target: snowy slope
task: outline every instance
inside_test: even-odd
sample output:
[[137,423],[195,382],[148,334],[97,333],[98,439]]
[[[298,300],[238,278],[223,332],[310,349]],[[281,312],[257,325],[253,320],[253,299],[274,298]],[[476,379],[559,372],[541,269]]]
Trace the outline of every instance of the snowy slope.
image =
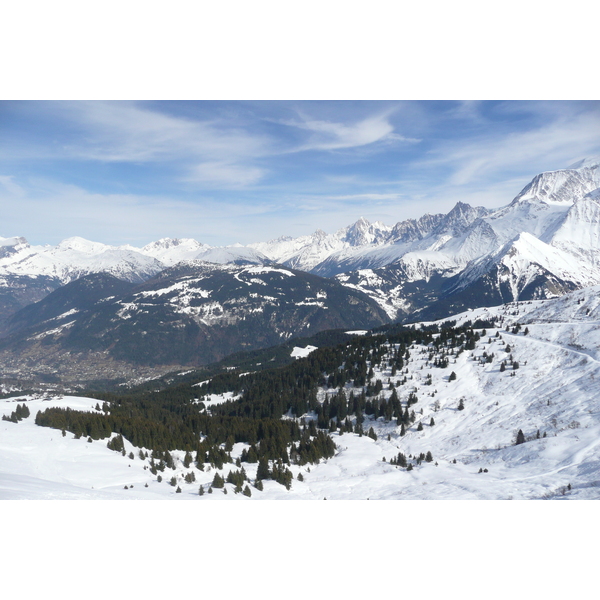
[[[68,407],[78,410],[93,410],[98,401],[87,398],[75,397],[61,397],[47,398],[24,396],[16,399],[0,400],[0,414],[8,415],[15,410],[17,404],[26,404],[31,412],[30,417],[18,423],[0,421],[0,499],[131,499],[140,497],[161,498],[152,489],[158,485],[140,465],[106,448],[106,440],[89,443],[85,437],[76,440],[70,432],[64,438],[60,431],[36,426],[34,422],[36,412],[51,407]],[[134,485],[133,489],[125,490],[124,485]],[[147,481],[150,488],[143,488]],[[127,445],[128,453],[132,446]]]
[[219,264],[253,264],[260,265],[272,262],[262,253],[252,248],[246,247],[239,244],[229,246],[209,248],[202,251],[196,255],[195,259],[207,262]]
[[[522,233],[513,241],[507,244],[497,253],[470,264],[461,274],[456,290],[463,288],[487,274],[493,272],[498,286],[505,285],[510,289],[513,299],[518,300],[521,292],[529,286],[538,277],[552,275],[559,281],[572,283],[574,287],[585,287],[600,283],[600,271],[590,269],[588,263],[583,259],[558,248],[546,244],[528,233]],[[558,290],[552,295],[558,295]]]
[[[332,434],[337,447],[336,456],[317,465],[291,466],[294,478],[291,490],[267,479],[262,493],[252,487],[252,498],[233,493],[233,485],[226,484],[227,496],[220,489],[200,497],[197,491],[202,484],[207,492],[216,471],[182,467],[183,452],[174,452],[176,468],[165,472],[161,483],[144,468],[149,462],[139,458],[139,449],[126,445],[126,453],[133,452],[133,459],[107,449],[105,441],[90,442],[33,425],[36,410],[53,405],[92,410],[96,400],[76,398],[45,400],[25,397],[32,416],[17,424],[0,420],[0,498],[95,498],[144,499],[163,498],[199,501],[281,499],[600,499],[600,386],[600,286],[577,291],[553,300],[525,302],[470,311],[454,318],[459,324],[477,318],[498,318],[502,327],[488,327],[474,349],[452,356],[447,368],[433,367],[427,347],[413,343],[405,368],[393,375],[387,366],[374,372],[384,383],[383,395],[390,396],[389,384],[408,379],[395,388],[402,399],[415,392],[419,401],[413,405],[417,418],[402,437],[396,423],[367,417],[363,428],[373,427],[378,440],[352,433]],[[389,463],[401,451],[414,466],[413,471]],[[8,415],[23,398],[0,401],[0,413]],[[434,460],[416,464],[415,457],[430,451]],[[167,481],[174,475],[183,492],[179,495]],[[192,485],[183,482],[183,475],[193,470],[196,480]],[[524,432],[526,442],[516,446],[514,442],[518,429]],[[243,464],[251,480],[255,476],[256,464]],[[235,444],[232,456],[238,457],[245,445]],[[235,465],[226,465],[219,473],[226,475]],[[512,326],[519,321],[523,329],[513,333]],[[483,353],[494,356],[491,362],[482,361]],[[503,373],[499,368],[503,361],[509,365]],[[455,382],[448,379],[451,371],[457,374]],[[520,367],[512,370],[510,356]],[[462,399],[465,410],[457,410]],[[325,388],[318,393],[324,400]]]

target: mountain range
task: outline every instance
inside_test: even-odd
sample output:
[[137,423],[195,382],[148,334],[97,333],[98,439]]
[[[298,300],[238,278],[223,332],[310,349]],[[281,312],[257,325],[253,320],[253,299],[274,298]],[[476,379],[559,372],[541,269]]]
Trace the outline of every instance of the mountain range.
[[[26,361],[54,373],[72,352],[87,353],[71,363],[86,362],[91,354],[149,369],[195,365],[217,360],[236,350],[264,347],[294,337],[333,328],[367,328],[393,321],[406,322],[439,319],[463,310],[521,300],[553,298],[575,289],[600,284],[600,158],[589,158],[562,170],[539,173],[510,203],[496,210],[458,202],[449,213],[428,215],[390,225],[363,219],[330,235],[320,229],[310,236],[284,237],[243,246],[212,247],[192,239],[162,239],[140,248],[127,245],[117,247],[73,237],[52,246],[31,246],[24,237],[0,238],[0,351],[7,366],[13,364],[15,373],[22,372]],[[93,371],[97,363],[87,365]]]

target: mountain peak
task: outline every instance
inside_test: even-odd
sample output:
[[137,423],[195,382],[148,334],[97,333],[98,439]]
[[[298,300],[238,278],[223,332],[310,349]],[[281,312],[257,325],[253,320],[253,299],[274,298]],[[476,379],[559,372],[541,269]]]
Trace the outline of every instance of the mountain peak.
[[473,207],[466,203],[458,201],[448,214],[444,216],[437,228],[435,229],[435,233],[438,234],[445,232],[455,236],[462,234],[470,225],[478,219],[486,215],[489,211],[483,207]]
[[585,168],[591,168],[600,166],[600,156],[590,156],[592,157],[587,157],[574,163],[567,168],[570,170],[577,170]]
[[379,222],[371,223],[363,217],[360,217],[355,223],[339,231],[337,234],[341,239],[352,246],[360,246],[380,243],[386,240],[392,230],[393,229]]
[[26,238],[19,236],[15,236],[7,238],[0,237],[0,247],[16,247],[20,248],[30,246]]
[[73,250],[85,253],[96,254],[104,251],[111,247],[100,242],[94,242],[78,236],[73,236],[63,240],[55,247],[60,250]]
[[165,249],[176,248],[182,246],[195,247],[200,248],[205,245],[190,238],[162,238],[144,246],[141,251],[147,251],[159,249]]
[[597,168],[600,163],[594,157],[574,164],[571,168],[561,170],[544,172],[535,176],[513,201],[511,205],[527,204],[570,205],[590,192],[600,187],[600,169]]

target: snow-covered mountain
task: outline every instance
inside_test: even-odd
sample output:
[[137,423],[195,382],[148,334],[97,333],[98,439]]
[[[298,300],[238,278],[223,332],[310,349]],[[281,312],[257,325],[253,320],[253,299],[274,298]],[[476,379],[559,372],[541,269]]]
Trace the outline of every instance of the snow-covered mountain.
[[195,256],[195,260],[218,264],[231,264],[242,265],[246,264],[261,265],[266,265],[274,262],[259,251],[253,248],[247,247],[240,244],[236,244],[231,246],[207,248]]
[[255,248],[274,261],[297,269],[316,272],[315,267],[332,255],[347,249],[378,246],[384,243],[393,229],[379,222],[371,223],[362,217],[352,225],[343,228],[332,234],[326,234],[323,230],[318,230],[310,236],[303,236],[296,238],[284,237],[268,242],[250,243],[249,247]]
[[99,273],[108,273],[124,281],[135,283],[142,283],[168,267],[190,260],[195,260],[223,264],[265,264],[271,262],[268,258],[252,248],[239,245],[215,248],[191,239],[162,239],[139,248],[128,245],[112,246],[76,237],[65,239],[55,246],[31,246],[24,237],[0,238],[0,321],[9,317],[18,309],[42,298],[47,294],[61,286],[90,274]]
[[0,259],[0,275],[13,275],[54,277],[64,284],[90,273],[107,272],[123,280],[134,282],[141,282],[157,273],[164,268],[163,263],[128,246],[116,247],[96,242],[89,241],[79,237],[74,237],[63,240],[56,246],[30,246],[24,238],[11,238],[19,241],[7,247],[11,250]]
[[[391,307],[397,307],[399,317],[423,308],[429,303],[437,302],[437,308],[424,316],[481,305],[489,305],[521,298],[546,298],[559,295],[569,290],[600,283],[600,160],[587,160],[569,169],[539,174],[508,206],[494,211],[473,208],[459,204],[425,233],[413,223],[400,229],[405,233],[400,242],[375,248],[363,247],[350,253],[346,250],[331,256],[315,268],[314,272],[345,273],[337,276],[342,281],[356,286],[375,298],[389,311]],[[375,271],[379,282],[378,288],[348,272],[354,268],[360,273],[366,269]],[[419,280],[428,297],[411,294],[407,286]],[[433,275],[438,275],[448,280],[440,285],[439,280]],[[403,300],[395,303],[388,293]]]
[[[538,174],[507,206],[494,210],[458,202],[448,214],[425,215],[419,219],[408,219],[391,226],[362,219],[329,235],[319,228],[314,234],[296,238],[282,237],[271,241],[215,248],[192,239],[162,239],[139,248],[128,245],[116,247],[72,237],[55,246],[33,247],[22,237],[0,238],[0,318],[61,285],[90,273],[106,272],[126,281],[139,283],[182,261],[199,260],[220,264],[278,264],[326,277],[336,277],[346,285],[363,291],[378,301],[390,316],[402,318],[440,299],[448,309],[456,310],[471,304],[465,300],[465,294],[477,304],[477,292],[487,303],[527,297],[550,297],[578,287],[600,283],[600,159],[591,157],[565,169]],[[20,291],[27,282],[37,279],[30,297]],[[452,305],[450,298],[462,293],[463,299]]]
[[203,252],[211,247],[193,239],[185,238],[181,239],[163,238],[159,240],[148,244],[140,249],[129,247],[133,250],[156,259],[166,266],[171,266],[182,261],[195,259],[199,253]]

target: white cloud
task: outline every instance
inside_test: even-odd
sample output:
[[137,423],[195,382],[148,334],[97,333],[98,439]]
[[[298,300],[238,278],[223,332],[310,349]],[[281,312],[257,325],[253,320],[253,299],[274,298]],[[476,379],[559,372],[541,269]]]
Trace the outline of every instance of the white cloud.
[[207,121],[194,121],[162,113],[127,102],[73,102],[59,105],[58,110],[67,111],[69,119],[74,120],[90,133],[90,137],[68,148],[72,155],[104,161],[148,162],[185,157],[192,159],[232,159],[261,155],[269,152],[273,142],[266,137],[246,131],[217,120]]
[[313,134],[307,142],[290,151],[297,152],[312,150],[334,150],[361,147],[380,142],[391,142],[395,141],[416,142],[421,140],[406,138],[394,132],[394,127],[389,121],[389,111],[378,115],[374,115],[351,125],[337,122],[318,120],[301,115],[301,120],[284,121],[280,123],[293,127],[309,131]]
[[196,120],[173,116],[132,102],[98,102],[79,101],[75,102],[38,103],[23,106],[22,111],[31,110],[33,116],[62,127],[65,135],[58,135],[50,142],[41,136],[37,141],[23,141],[17,137],[0,145],[0,158],[25,161],[56,159],[113,163],[125,163],[158,164],[161,169],[169,163],[181,172],[175,179],[218,186],[221,182],[227,187],[238,187],[258,181],[267,173],[252,165],[256,158],[272,155],[277,152],[277,140],[224,119]]
[[533,176],[540,171],[565,168],[577,158],[592,154],[597,154],[600,149],[600,113],[591,111],[572,115],[565,115],[544,126],[527,131],[502,135],[493,135],[464,143],[458,142],[444,145],[436,149],[431,158],[418,162],[419,166],[434,167],[448,165],[454,170],[448,180],[449,185],[463,186],[488,178],[509,173],[529,173]]

